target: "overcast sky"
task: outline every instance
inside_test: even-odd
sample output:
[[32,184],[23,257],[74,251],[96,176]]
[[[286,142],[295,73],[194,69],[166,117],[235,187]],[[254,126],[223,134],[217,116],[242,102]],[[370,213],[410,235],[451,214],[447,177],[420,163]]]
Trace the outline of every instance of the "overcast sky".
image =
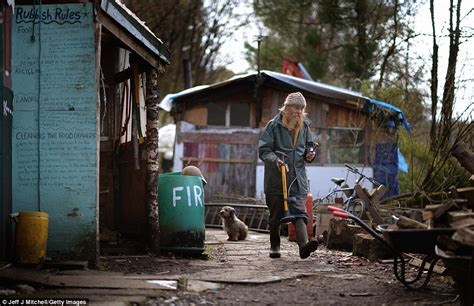
[[[474,99],[474,52],[474,36],[468,39],[463,37],[458,56],[457,72],[458,84],[458,89],[456,95],[455,113],[459,114],[463,113],[465,116],[469,113],[474,115],[474,108],[472,104]],[[435,1],[435,18],[437,26],[437,32],[440,56],[439,63],[439,84],[443,86],[446,75],[446,71],[449,53],[449,40],[448,36],[449,18],[449,1],[446,0],[440,1]],[[421,8],[417,16],[415,26],[415,32],[427,34],[416,39],[418,43],[417,51],[430,61],[427,62],[431,65],[432,47],[432,38],[431,23],[429,7],[429,1]],[[469,34],[474,35],[474,4],[472,0],[464,0],[461,6],[461,15],[462,19],[461,23],[469,32],[464,34]],[[444,89],[440,88],[438,93],[441,98],[443,90]],[[464,113],[467,108],[467,113]]]
[[[474,100],[474,51],[474,38],[470,38],[461,45],[458,57],[458,64],[457,68],[459,83],[456,98],[455,110],[454,112],[458,114],[465,113],[466,109]],[[245,72],[249,69],[249,65],[245,59],[244,41],[253,42],[255,48],[257,44],[255,38],[259,33],[259,26],[255,19],[250,22],[240,31],[235,33],[233,37],[224,47],[223,57],[227,63],[227,68],[237,73]],[[431,23],[429,7],[429,1],[425,1],[425,3],[420,9],[416,17],[414,27],[415,32],[422,34],[412,41],[412,51],[420,55],[426,60],[428,67],[426,80],[428,80],[431,62],[432,48],[432,38]],[[440,56],[439,75],[439,83],[444,85],[448,56],[449,41],[447,29],[449,24],[449,0],[437,0],[435,3],[435,16]],[[474,1],[470,0],[464,0],[461,6],[462,26],[470,26],[470,34],[474,36]],[[241,11],[251,13],[252,8],[248,5],[242,5]],[[474,114],[474,107],[471,105],[466,114]],[[442,96],[442,86],[439,90],[439,96]]]

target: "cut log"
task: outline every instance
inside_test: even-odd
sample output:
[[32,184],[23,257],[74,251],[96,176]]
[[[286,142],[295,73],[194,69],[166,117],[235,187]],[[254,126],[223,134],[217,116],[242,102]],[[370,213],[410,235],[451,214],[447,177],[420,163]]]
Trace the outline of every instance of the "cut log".
[[[421,268],[422,262],[424,262],[420,259],[415,257],[411,257],[413,258],[409,261],[409,264],[416,267]],[[437,273],[438,274],[442,274],[445,272],[446,268],[438,264],[435,264],[433,267],[433,272]],[[428,261],[427,263],[425,263],[424,269],[427,270],[430,264]]]
[[348,251],[352,251],[353,247],[353,240],[355,234],[365,232],[362,228],[358,226],[349,224],[345,219],[334,218],[330,220],[329,225],[327,244],[327,249],[335,249]]
[[431,205],[426,205],[424,209],[426,211],[430,211],[435,212],[438,208],[442,206],[442,204],[433,204]]
[[464,168],[472,174],[474,174],[474,153],[468,149],[464,143],[460,142],[459,142],[452,148],[451,153],[459,162],[463,168]]
[[433,211],[426,210],[422,212],[423,216],[423,221],[425,221],[430,220],[434,218],[434,214]]
[[393,252],[389,250],[386,246],[369,234],[362,233],[354,234],[353,247],[353,255],[358,256],[364,257],[372,261],[381,260],[391,258],[394,256]]
[[474,208],[474,187],[462,187],[464,188],[459,188],[457,189],[457,193],[461,199],[463,199],[467,202],[462,203],[463,206],[470,208]]
[[454,240],[459,242],[463,244],[470,245],[468,246],[474,247],[474,230],[467,228],[461,228],[463,229],[458,229],[454,234],[452,238]]
[[434,218],[434,215],[435,211],[439,209],[442,205],[443,204],[435,204],[431,205],[426,205],[422,213],[422,219],[424,222],[426,221]]
[[462,228],[473,227],[474,227],[474,218],[464,218],[450,223],[450,227],[458,229]]
[[400,216],[396,223],[397,226],[401,229],[426,229],[429,227],[425,224],[412,219],[402,216]]
[[451,224],[451,222],[455,222],[463,219],[470,218],[474,218],[474,212],[460,211],[450,211],[452,212],[448,212],[448,220]]
[[435,211],[434,216],[435,219],[439,219],[442,216],[450,209],[455,205],[455,201],[453,199],[449,199],[445,202],[444,202],[442,206],[441,206]]

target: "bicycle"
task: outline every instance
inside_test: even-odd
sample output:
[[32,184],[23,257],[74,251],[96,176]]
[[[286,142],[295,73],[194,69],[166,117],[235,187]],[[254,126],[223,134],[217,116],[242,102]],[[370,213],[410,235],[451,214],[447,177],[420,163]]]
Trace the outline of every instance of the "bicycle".
[[334,187],[330,191],[328,194],[323,197],[313,200],[313,210],[314,212],[317,206],[325,202],[329,202],[333,198],[335,198],[341,192],[345,198],[342,209],[349,212],[359,218],[363,218],[366,214],[367,210],[366,208],[366,204],[363,200],[358,197],[355,191],[355,186],[360,185],[362,181],[366,179],[374,185],[375,189],[376,189],[383,185],[374,179],[365,175],[356,168],[348,164],[343,165],[346,167],[348,171],[359,176],[355,182],[354,187],[349,187],[345,179],[341,178],[331,178],[331,181],[335,183]]

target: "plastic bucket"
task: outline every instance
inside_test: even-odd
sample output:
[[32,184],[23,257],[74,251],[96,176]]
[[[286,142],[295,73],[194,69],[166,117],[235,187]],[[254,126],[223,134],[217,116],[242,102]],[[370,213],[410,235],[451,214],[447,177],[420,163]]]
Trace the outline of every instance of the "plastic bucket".
[[18,219],[15,229],[15,262],[22,264],[37,264],[43,262],[46,257],[46,250],[48,234],[48,213],[42,212],[19,212]]
[[159,176],[158,190],[159,206],[160,250],[181,253],[201,254],[204,250],[205,230],[205,210],[203,180],[200,176],[184,176],[179,172],[163,174]]

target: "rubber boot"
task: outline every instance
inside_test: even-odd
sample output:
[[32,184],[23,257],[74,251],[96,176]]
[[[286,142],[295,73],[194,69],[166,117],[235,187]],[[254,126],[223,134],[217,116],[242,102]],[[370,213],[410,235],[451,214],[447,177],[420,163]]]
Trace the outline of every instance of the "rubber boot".
[[281,257],[280,248],[280,227],[279,225],[277,226],[270,226],[270,240],[271,246],[269,254],[270,258],[279,258]]
[[295,226],[297,242],[299,249],[300,258],[304,259],[310,256],[310,254],[316,250],[318,246],[318,243],[316,239],[312,239],[308,241],[307,227],[306,224],[303,219],[297,219],[295,223]]

